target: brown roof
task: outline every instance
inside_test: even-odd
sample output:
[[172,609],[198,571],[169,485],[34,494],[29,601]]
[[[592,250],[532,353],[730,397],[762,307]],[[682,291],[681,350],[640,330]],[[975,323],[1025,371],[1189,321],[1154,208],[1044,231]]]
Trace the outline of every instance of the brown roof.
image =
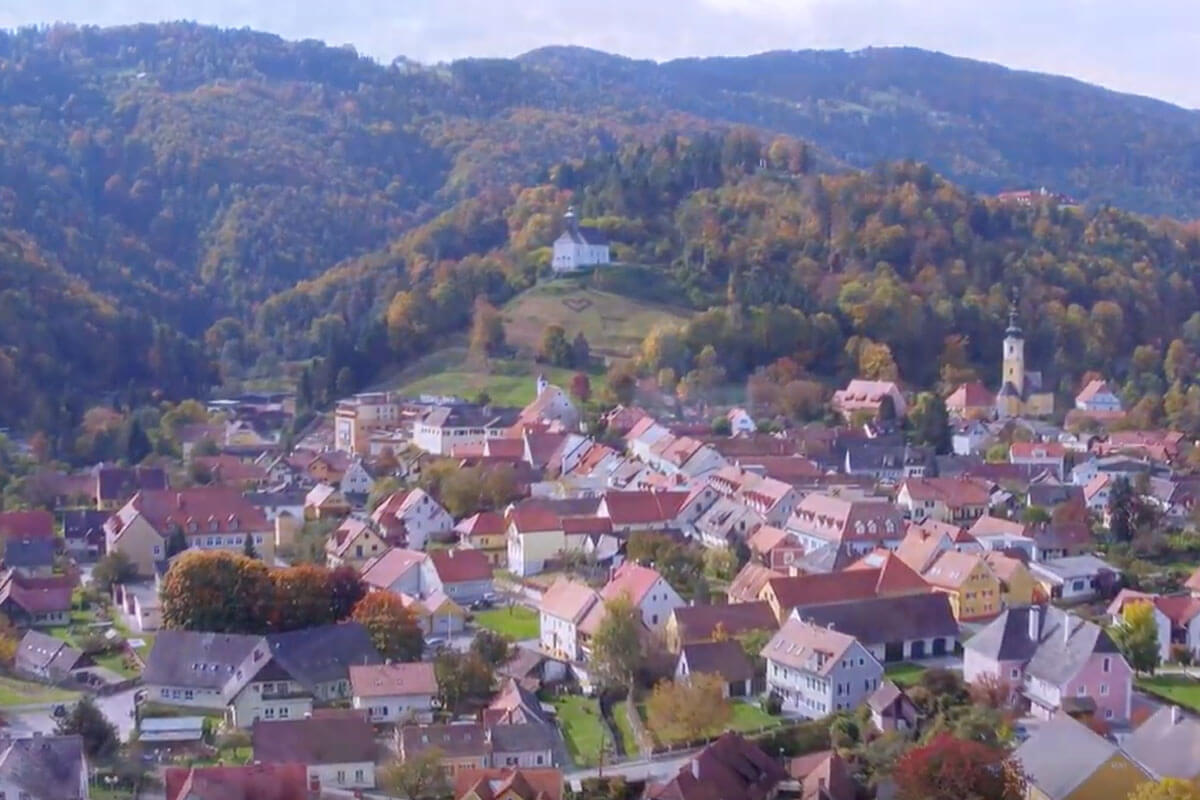
[[784,573],[778,572],[758,563],[751,561],[746,564],[735,577],[728,588],[727,593],[731,603],[741,603],[759,600],[762,590],[772,578],[784,577]]
[[147,490],[138,492],[127,504],[141,513],[160,534],[165,534],[172,525],[178,525],[186,535],[204,535],[216,532],[267,532],[273,530],[262,509],[254,505],[236,489],[225,487],[196,487],[176,490]]
[[946,398],[946,408],[953,410],[964,410],[972,408],[990,407],[995,404],[995,395],[991,392],[980,382],[976,381],[962,384]]
[[1021,568],[1025,566],[1022,561],[999,551],[988,551],[983,556],[988,565],[1000,580],[1008,582],[1012,580]]
[[939,501],[951,508],[960,508],[966,506],[987,506],[990,499],[990,489],[987,483],[977,480],[961,478],[908,478],[901,485],[902,490],[907,489],[907,493],[915,500]]
[[472,549],[448,549],[446,550],[434,550],[429,553],[429,557],[442,583],[455,583],[490,580],[493,573],[492,565],[484,552]]
[[492,800],[499,797],[516,797],[522,800],[562,800],[565,783],[562,772],[552,768],[471,768],[456,772],[454,779],[454,798],[464,798],[469,792],[481,800]]
[[769,525],[763,525],[747,540],[747,544],[752,552],[761,555],[767,555],[776,547],[782,545],[793,545],[797,542],[792,534],[780,528]]
[[711,640],[719,627],[726,636],[735,637],[750,630],[774,630],[779,625],[770,606],[766,601],[713,605],[680,606],[672,611],[681,644]]
[[615,524],[649,524],[673,521],[679,513],[680,509],[690,493],[685,491],[633,492],[623,492],[609,491],[604,494],[604,504],[608,512],[607,516]]
[[774,795],[780,783],[787,778],[787,774],[773,756],[769,755],[753,742],[736,733],[728,731],[686,762],[671,780],[663,783],[652,782],[647,785],[644,796],[648,800],[763,800]]
[[9,573],[0,586],[0,605],[10,600],[17,606],[28,613],[33,614],[70,610],[73,590],[77,582],[77,575],[68,575],[45,577],[26,577],[14,571]]
[[256,764],[237,766],[167,767],[164,778],[166,800],[308,800],[307,770],[305,764]]
[[925,525],[909,525],[907,534],[895,551],[897,556],[907,565],[915,571],[922,572],[932,564],[947,538],[944,532],[934,530]]
[[313,765],[376,761],[378,751],[372,726],[368,723],[365,712],[355,710],[323,709],[314,712],[312,717],[297,720],[255,721],[251,730],[254,760],[268,763],[297,763]]
[[788,619],[761,652],[761,657],[789,666],[827,676],[837,664],[838,660],[857,642],[854,637],[821,625],[815,625],[803,620],[793,617]]
[[212,477],[214,483],[246,483],[262,481],[266,479],[268,475],[267,470],[257,464],[250,462],[245,462],[235,456],[222,454],[223,455],[193,457],[193,462],[205,468]]
[[1010,458],[1060,460],[1065,458],[1067,452],[1065,446],[1058,442],[1013,442],[1010,446]]
[[612,533],[612,521],[606,518],[594,517],[566,517],[561,520],[562,528],[565,534],[597,534]]
[[536,505],[524,505],[514,508],[509,515],[509,522],[521,533],[562,530],[562,525],[559,515],[553,511]]
[[43,510],[33,510],[29,511],[10,511],[0,512],[0,536],[7,538],[50,538],[54,536],[54,518],[51,512]]
[[907,565],[894,553],[885,549],[880,549],[868,554],[849,566],[846,570],[879,570],[879,577],[877,583],[877,594],[882,596],[904,594],[926,591],[927,587],[920,574]]
[[680,659],[686,662],[689,673],[703,673],[719,675],[726,683],[753,679],[755,672],[754,667],[738,640],[728,639],[717,642],[701,642],[686,644],[681,648]]
[[985,515],[975,521],[969,531],[971,535],[977,538],[982,537],[999,535],[1014,536],[1029,536],[1028,526],[1019,522],[991,516]]
[[857,795],[857,787],[844,760],[836,751],[826,750],[792,758],[787,766],[789,775],[801,783],[800,800],[854,800]]
[[350,665],[349,670],[349,679],[353,696],[358,697],[373,697],[407,695],[437,695],[438,685],[432,661],[366,665]]
[[782,610],[884,596],[894,596],[928,591],[928,586],[922,578],[893,554],[883,551],[870,554],[841,572],[822,573],[775,578],[768,582]]

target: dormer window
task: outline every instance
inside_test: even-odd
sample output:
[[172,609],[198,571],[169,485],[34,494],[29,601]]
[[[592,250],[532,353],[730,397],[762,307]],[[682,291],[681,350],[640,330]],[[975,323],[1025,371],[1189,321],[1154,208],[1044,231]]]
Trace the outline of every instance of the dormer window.
[[194,520],[189,520],[187,526],[188,532],[194,533],[198,531],[198,523]]
[[219,529],[219,522],[215,519],[211,519],[209,522],[209,530],[214,532]]

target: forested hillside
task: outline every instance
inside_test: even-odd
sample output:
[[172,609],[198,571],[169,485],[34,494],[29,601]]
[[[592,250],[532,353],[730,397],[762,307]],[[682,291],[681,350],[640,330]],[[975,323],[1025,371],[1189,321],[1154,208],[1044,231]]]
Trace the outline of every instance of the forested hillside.
[[[444,332],[466,328],[477,295],[500,302],[533,282],[569,201],[616,239],[618,256],[655,266],[692,308],[732,307],[740,326],[767,303],[787,299],[830,343],[803,347],[817,354],[856,335],[891,344],[904,378],[922,385],[934,378],[928,349],[951,332],[963,333],[970,358],[991,359],[1005,284],[1025,283],[1029,310],[1042,310],[1032,352],[1058,362],[1062,380],[1136,342],[1164,347],[1195,305],[1195,234],[1172,222],[1149,222],[1109,209],[1020,211],[972,197],[935,177],[937,171],[970,187],[1044,184],[1087,200],[1110,198],[1138,210],[1196,213],[1200,138],[1195,113],[1074,83],[913,51],[771,54],[762,57],[649,64],[569,48],[538,51],[516,60],[473,60],[429,68],[401,61],[383,67],[348,50],[250,32],[172,24],[113,29],[67,27],[0,35],[0,265],[1,345],[0,424],[58,431],[96,402],[136,403],[202,394],[213,382],[292,374],[306,362],[305,392],[317,404],[368,382],[381,367],[402,365]],[[726,341],[719,349],[731,378],[778,354]],[[927,159],[934,169],[904,164],[858,174],[846,166],[909,156]],[[1107,321],[1103,298],[1125,308],[1119,326]],[[812,368],[829,376],[847,365],[813,360]]]

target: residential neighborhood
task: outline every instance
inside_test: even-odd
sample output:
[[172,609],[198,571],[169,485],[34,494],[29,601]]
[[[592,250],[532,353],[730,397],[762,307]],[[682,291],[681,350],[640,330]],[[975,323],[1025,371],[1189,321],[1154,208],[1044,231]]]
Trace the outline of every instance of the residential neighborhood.
[[[1200,557],[1167,578],[1112,542],[1121,524],[1189,524],[1192,494],[1179,440],[1160,431],[1098,433],[1082,443],[1044,420],[1042,397],[1024,375],[1015,323],[1006,341],[1005,390],[990,398],[966,385],[947,399],[951,425],[970,426],[970,442],[937,453],[876,420],[904,418],[912,399],[894,382],[852,381],[829,408],[842,422],[762,432],[746,407],[729,408],[709,432],[634,404],[607,409],[605,438],[588,434],[578,399],[539,376],[534,401],[520,409],[376,392],[344,399],[321,429],[285,452],[273,445],[218,444],[196,463],[209,482],[198,484],[164,466],[98,469],[55,479],[89,488],[87,504],[0,512],[5,547],[0,602],[17,635],[11,681],[63,702],[17,716],[19,736],[0,760],[0,787],[17,759],[58,758],[66,797],[86,797],[100,773],[53,715],[68,714],[81,697],[107,710],[109,695],[131,698],[114,736],[155,748],[150,774],[171,798],[248,797],[257,785],[291,786],[301,793],[378,792],[431,763],[447,798],[558,798],[589,770],[634,764],[641,797],[726,798],[865,798],[892,778],[867,774],[859,749],[890,735],[918,753],[924,732],[966,698],[989,698],[975,713],[1010,734],[992,744],[1021,764],[1030,797],[1073,797],[1115,763],[1129,784],[1195,772],[1181,756],[1197,722],[1190,664],[1200,656]],[[813,749],[800,733],[845,724],[862,725],[857,744]],[[1112,416],[1111,390],[1095,380],[1080,392],[1074,411]],[[13,771],[14,797],[51,797]],[[248,606],[246,589],[258,580],[274,592]],[[1053,774],[1070,762],[1071,787]]]

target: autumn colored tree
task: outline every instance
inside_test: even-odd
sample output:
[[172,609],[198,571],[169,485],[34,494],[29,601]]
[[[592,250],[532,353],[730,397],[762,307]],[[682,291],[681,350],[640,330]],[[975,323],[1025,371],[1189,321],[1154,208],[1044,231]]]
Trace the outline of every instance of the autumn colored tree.
[[331,601],[330,578],[329,570],[322,566],[310,564],[301,564],[271,571],[270,575],[274,590],[274,602],[272,608],[272,629],[280,631],[287,631],[327,624],[335,620]]
[[353,609],[352,618],[366,628],[373,644],[383,657],[405,662],[419,660],[424,649],[424,637],[415,614],[403,604],[399,596],[391,592],[382,591],[368,593]]
[[635,677],[645,660],[642,632],[644,628],[640,612],[625,594],[605,602],[604,615],[593,638],[593,663],[597,676],[604,685],[612,687],[632,687]]
[[591,395],[591,389],[590,380],[587,374],[582,372],[576,372],[572,377],[570,385],[570,394],[574,397],[581,403],[586,403],[589,399]]
[[567,340],[564,328],[558,325],[548,325],[544,331],[538,350],[538,360],[557,366],[568,367],[572,365],[572,356],[571,343]]
[[498,310],[481,294],[475,301],[472,316],[472,324],[469,340],[469,350],[478,357],[501,356],[505,349],[505,335],[503,319]]
[[732,715],[732,707],[724,696],[724,681],[718,674],[692,673],[686,680],[676,681],[664,680],[655,685],[647,701],[647,724],[660,741],[672,743],[691,742],[717,734],[727,725]]
[[1119,622],[1110,628],[1110,634],[1130,665],[1136,672],[1153,674],[1160,661],[1160,651],[1157,626],[1154,616],[1155,606],[1148,602],[1132,602],[1125,605]]
[[354,608],[365,595],[367,590],[358,572],[352,565],[341,565],[329,571],[327,581],[329,592],[329,603],[332,617],[334,621],[341,621],[350,617]]
[[982,800],[1021,800],[1024,796],[1024,782],[1018,765],[1011,761],[1005,749],[956,738],[948,734],[939,734],[926,744],[913,748],[899,759],[892,774],[898,800],[962,800],[967,797]]
[[478,652],[473,649],[465,654],[449,649],[438,655],[434,662],[440,697],[444,708],[454,714],[475,710],[485,705],[495,690],[495,676],[492,665]]
[[446,772],[442,765],[443,753],[438,747],[430,747],[399,761],[388,764],[379,771],[378,788],[391,794],[414,800],[432,800],[447,796],[450,788],[447,784]]
[[1141,784],[1129,794],[1127,800],[1200,800],[1200,790],[1193,782],[1177,778],[1165,778],[1157,782],[1149,781]]
[[267,630],[275,591],[267,567],[259,560],[224,551],[207,551],[191,550],[181,555],[172,565],[163,580],[160,593],[164,627],[185,630],[236,633],[262,633]]

